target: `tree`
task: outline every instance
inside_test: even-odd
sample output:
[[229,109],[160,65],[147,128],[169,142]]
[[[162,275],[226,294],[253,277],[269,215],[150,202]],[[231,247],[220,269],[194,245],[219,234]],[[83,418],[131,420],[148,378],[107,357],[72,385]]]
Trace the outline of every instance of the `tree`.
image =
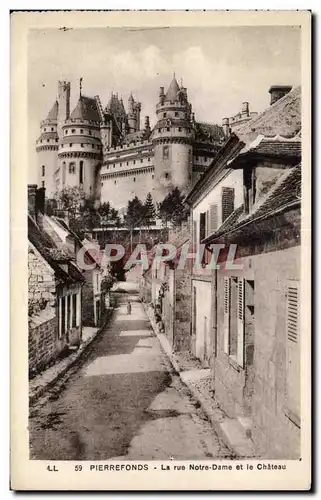
[[132,252],[133,240],[133,231],[135,227],[141,227],[144,221],[145,210],[144,206],[136,195],[133,199],[128,201],[127,210],[126,214],[124,218],[125,225],[130,229],[130,248]]
[[148,227],[155,221],[156,213],[151,193],[147,193],[146,199],[144,203],[144,222]]
[[101,218],[101,224],[105,226],[111,225],[115,226],[119,226],[120,220],[118,212],[115,208],[112,208],[109,202],[104,202],[106,203],[101,204],[99,208],[98,207],[98,212]]
[[83,204],[85,199],[85,194],[83,190],[77,187],[72,187],[74,188],[67,187],[55,193],[54,198],[56,200],[58,209],[68,212],[68,216],[74,218],[78,215]]
[[166,228],[169,222],[171,224],[174,226],[178,226],[187,219],[189,212],[188,208],[184,202],[184,196],[176,186],[167,196],[166,196],[162,202],[158,204],[158,216],[162,221]]

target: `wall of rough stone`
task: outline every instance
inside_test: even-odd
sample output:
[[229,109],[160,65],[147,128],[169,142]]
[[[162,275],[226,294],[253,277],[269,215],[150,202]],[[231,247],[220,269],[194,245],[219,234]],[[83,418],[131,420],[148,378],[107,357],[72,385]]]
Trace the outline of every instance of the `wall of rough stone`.
[[88,270],[83,273],[86,280],[82,288],[82,322],[83,326],[88,326],[95,327],[94,314],[94,300],[93,279],[93,274],[91,270]]
[[57,358],[63,347],[57,342],[58,334],[58,319],[55,317],[33,328],[29,328],[28,345],[29,343],[29,372],[31,376],[44,368],[52,361]]

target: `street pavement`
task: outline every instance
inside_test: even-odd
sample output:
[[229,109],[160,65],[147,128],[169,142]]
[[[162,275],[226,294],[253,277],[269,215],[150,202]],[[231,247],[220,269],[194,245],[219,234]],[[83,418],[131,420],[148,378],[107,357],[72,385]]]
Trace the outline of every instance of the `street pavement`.
[[177,375],[173,371],[154,334],[144,310],[136,295],[119,294],[123,297],[131,297],[132,314],[128,316],[125,302],[119,304],[109,325],[91,345],[89,357],[68,380],[59,392],[53,390],[45,401],[40,401],[33,407],[29,421],[30,443],[30,458],[41,460],[117,460],[220,459],[229,458],[230,454],[204,416],[201,410]]

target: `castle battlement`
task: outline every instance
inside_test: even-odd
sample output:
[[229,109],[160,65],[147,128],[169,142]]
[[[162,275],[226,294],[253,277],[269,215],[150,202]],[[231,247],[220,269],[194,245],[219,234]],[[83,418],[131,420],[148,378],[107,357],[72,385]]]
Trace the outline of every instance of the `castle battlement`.
[[134,147],[139,148],[146,145],[150,145],[152,148],[152,143],[151,141],[147,139],[148,140],[130,142],[130,143],[107,148],[106,152],[108,155],[112,153],[118,152],[122,152],[128,150],[133,150]]

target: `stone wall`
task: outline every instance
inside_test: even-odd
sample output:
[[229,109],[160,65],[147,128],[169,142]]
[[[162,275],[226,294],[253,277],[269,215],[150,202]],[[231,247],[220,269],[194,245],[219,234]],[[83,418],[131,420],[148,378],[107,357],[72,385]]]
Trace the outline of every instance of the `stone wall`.
[[88,326],[95,327],[94,316],[94,304],[93,277],[93,271],[89,270],[83,273],[86,280],[82,288],[82,322],[83,326]]
[[57,341],[58,335],[58,319],[55,317],[33,328],[29,328],[29,374],[32,375],[42,370],[52,361],[57,358],[62,349],[62,348]]

